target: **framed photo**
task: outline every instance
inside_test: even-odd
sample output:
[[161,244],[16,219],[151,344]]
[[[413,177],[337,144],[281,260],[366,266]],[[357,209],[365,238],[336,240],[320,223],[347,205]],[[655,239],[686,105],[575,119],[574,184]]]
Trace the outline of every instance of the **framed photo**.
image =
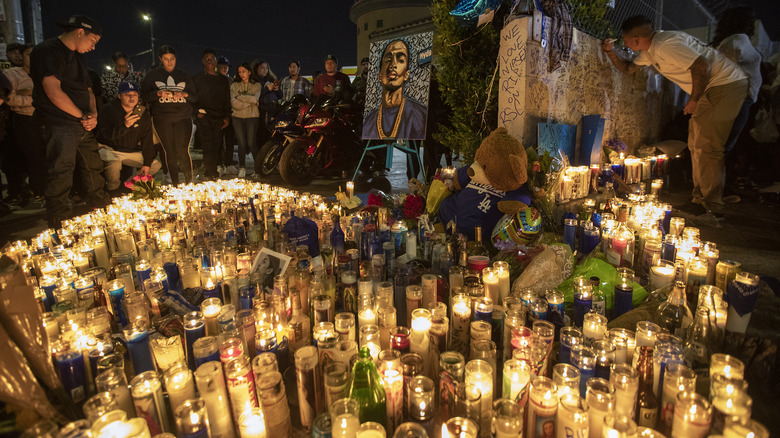
[[257,272],[260,276],[259,283],[264,292],[269,293],[273,291],[275,276],[285,272],[292,258],[285,255],[274,251],[268,248],[262,248],[254,260],[251,271],[253,273]]

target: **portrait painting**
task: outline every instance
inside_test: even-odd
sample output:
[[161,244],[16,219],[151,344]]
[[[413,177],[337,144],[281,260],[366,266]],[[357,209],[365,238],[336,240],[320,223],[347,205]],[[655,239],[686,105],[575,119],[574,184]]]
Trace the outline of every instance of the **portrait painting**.
[[395,37],[371,44],[369,59],[370,64],[367,83],[363,130],[362,135],[364,140],[398,139],[403,140],[424,140],[426,135],[426,124],[430,85],[433,32],[424,32],[411,35]]

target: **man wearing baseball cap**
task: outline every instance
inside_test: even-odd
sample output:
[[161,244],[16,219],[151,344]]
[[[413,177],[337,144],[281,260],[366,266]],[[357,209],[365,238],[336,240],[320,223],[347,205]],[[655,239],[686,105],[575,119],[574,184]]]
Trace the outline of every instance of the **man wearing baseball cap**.
[[348,76],[338,70],[338,60],[335,55],[330,54],[325,57],[324,63],[325,65],[325,74],[320,75],[315,81],[313,95],[318,96],[324,94],[332,96],[336,87],[338,86],[351,91],[351,84]]
[[60,36],[45,41],[34,48],[31,57],[31,76],[33,83],[34,122],[41,126],[46,148],[47,175],[45,191],[47,217],[50,227],[58,228],[62,220],[71,216],[69,197],[73,182],[73,171],[77,167],[84,199],[90,207],[103,207],[107,199],[104,190],[104,180],[102,175],[103,163],[98,152],[99,146],[92,131],[97,125],[96,101],[91,86],[84,54],[94,49],[103,32],[102,26],[92,18],[82,15],[73,15],[69,20],[56,22],[64,31]]
[[118,98],[102,107],[99,114],[100,122],[96,132],[98,141],[107,147],[101,149],[101,156],[105,163],[105,169],[106,189],[113,192],[120,188],[120,172],[123,165],[139,168],[138,175],[153,175],[161,169],[161,164],[156,158],[157,153],[153,143],[152,124],[150,115],[144,106],[139,106],[139,96],[137,84],[125,80],[118,85]]

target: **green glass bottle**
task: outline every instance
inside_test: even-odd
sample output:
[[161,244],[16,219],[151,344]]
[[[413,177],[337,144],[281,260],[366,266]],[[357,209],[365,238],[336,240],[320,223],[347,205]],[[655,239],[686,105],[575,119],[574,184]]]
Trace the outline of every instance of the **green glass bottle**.
[[348,397],[357,401],[359,405],[359,416],[361,424],[371,420],[387,427],[386,395],[381,379],[367,347],[362,347],[359,351],[358,359],[353,366]]

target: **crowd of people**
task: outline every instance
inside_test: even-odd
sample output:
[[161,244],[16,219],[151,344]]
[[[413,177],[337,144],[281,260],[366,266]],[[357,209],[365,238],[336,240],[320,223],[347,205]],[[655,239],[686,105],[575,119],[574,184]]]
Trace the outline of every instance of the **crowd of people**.
[[[100,75],[87,68],[85,55],[99,43],[104,28],[88,16],[74,15],[68,21],[58,22],[63,34],[35,45],[8,44],[6,53],[11,66],[0,73],[0,156],[7,185],[4,198],[0,203],[0,215],[36,199],[44,206],[50,226],[55,227],[72,213],[74,200],[89,207],[102,207],[125,189],[123,183],[134,171],[143,176],[164,172],[160,180],[173,183],[192,182],[197,174],[189,151],[193,144],[204,152],[200,181],[230,175],[246,177],[246,154],[256,153],[271,135],[266,122],[278,102],[302,93],[308,98],[333,93],[338,87],[347,88],[358,107],[365,99],[369,59],[361,59],[360,73],[353,82],[339,70],[337,57],[328,54],[323,61],[324,73],[315,72],[314,84],[301,75],[301,62],[292,59],[287,66],[288,75],[279,79],[264,59],[240,63],[232,74],[230,61],[207,47],[202,53],[203,70],[192,76],[177,67],[176,49],[165,44],[157,50],[158,66],[144,73],[134,71],[126,53],[116,52],[112,57],[113,67]],[[683,32],[656,30],[646,17],[630,17],[622,27],[623,41],[638,57],[624,60],[614,49],[614,40],[605,40],[602,49],[617,68],[626,74],[649,64],[690,95],[684,111],[691,116],[688,143],[692,156],[694,188],[692,202],[698,213],[722,215],[725,201],[738,201],[728,188],[746,185],[751,141],[748,133],[759,109],[778,105],[777,56],[764,61],[750,43],[755,18],[749,7],[729,9],[718,23],[714,44],[706,45]],[[430,121],[447,118],[434,108],[444,108],[437,85],[432,82],[427,133],[436,132]],[[431,174],[441,158],[441,149],[424,147],[427,174]],[[775,169],[780,168],[779,153],[775,153]],[[775,122],[780,121],[780,109],[774,109]]]
[[[99,76],[87,67],[85,54],[95,48],[103,33],[102,25],[89,17],[75,14],[67,21],[57,23],[63,30],[62,34],[35,46],[12,44],[6,48],[12,67],[0,73],[0,98],[8,104],[3,106],[2,170],[7,180],[6,195],[0,206],[1,214],[35,200],[43,203],[50,227],[58,227],[60,222],[71,215],[74,201],[94,208],[106,205],[111,197],[126,192],[123,181],[132,176],[132,168],[139,175],[153,175],[162,170],[162,180],[173,184],[192,182],[197,174],[190,153],[192,144],[203,151],[203,168],[200,180],[215,179],[227,174],[246,178],[246,154],[256,152],[271,135],[265,120],[274,111],[276,102],[300,94],[310,98],[325,94],[332,95],[338,86],[365,96],[367,61],[353,88],[348,76],[339,71],[336,55],[326,55],[323,74],[315,74],[314,84],[301,75],[301,63],[293,59],[288,64],[288,75],[279,80],[263,59],[240,63],[232,77],[229,59],[206,47],[202,53],[203,70],[192,76],[177,67],[176,50],[166,44],[157,50],[158,66],[145,73],[134,71],[126,54],[117,51],[112,57],[113,67]],[[238,160],[234,162],[234,150],[237,145]]]

